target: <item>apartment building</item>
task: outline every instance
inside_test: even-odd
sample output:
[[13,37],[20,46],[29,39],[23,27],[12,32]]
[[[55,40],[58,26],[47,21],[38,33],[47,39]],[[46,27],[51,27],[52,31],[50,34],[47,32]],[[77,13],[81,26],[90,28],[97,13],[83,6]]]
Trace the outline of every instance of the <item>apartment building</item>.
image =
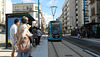
[[0,32],[5,31],[5,18],[6,6],[6,0],[0,0]]
[[84,23],[84,17],[85,19],[85,23],[89,23],[89,0],[85,0],[85,17],[84,14],[84,0],[65,0],[65,2],[62,8],[62,17],[63,21],[62,19],[63,26],[62,24],[63,28],[63,31],[69,30],[68,31],[70,30],[71,32],[71,29],[80,28]]
[[6,0],[0,0],[0,24],[5,24],[5,18],[6,6]]
[[90,22],[95,23],[100,23],[100,0],[90,0],[90,10],[91,14],[90,12],[91,16],[90,14],[90,20],[91,18]]
[[62,22],[62,13],[61,16],[56,19],[57,20]]
[[[38,4],[34,3],[16,3],[18,4],[13,4],[13,13],[29,13],[36,21],[36,26],[38,26]],[[41,4],[40,7],[40,27],[41,25],[41,15],[42,17],[41,12]]]

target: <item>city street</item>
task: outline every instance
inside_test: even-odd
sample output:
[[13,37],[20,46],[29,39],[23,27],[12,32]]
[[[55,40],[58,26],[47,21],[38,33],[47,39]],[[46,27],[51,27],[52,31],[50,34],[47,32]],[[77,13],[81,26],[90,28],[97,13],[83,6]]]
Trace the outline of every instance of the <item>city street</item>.
[[16,51],[19,51],[15,53],[15,57],[19,56],[24,57],[64,57],[100,57],[100,0],[0,0],[0,57],[14,57],[13,55],[14,55],[12,51],[18,50]]
[[[39,45],[35,48],[33,47],[31,55],[35,57],[41,57],[39,56],[43,57],[47,56],[45,57],[99,57],[100,55],[100,40],[99,39],[95,40],[96,39],[91,39],[83,38],[85,39],[81,38],[78,38],[74,36],[70,36],[70,35],[63,36],[63,38],[61,42],[59,41],[48,41],[48,35],[47,34],[42,36],[40,45]],[[10,47],[7,49],[4,48],[6,47],[1,47],[0,50],[0,57],[6,57],[4,56],[9,57],[10,57],[11,53],[12,49],[11,51],[11,47]],[[3,54],[4,53],[6,54]],[[17,56],[17,53],[16,54]]]

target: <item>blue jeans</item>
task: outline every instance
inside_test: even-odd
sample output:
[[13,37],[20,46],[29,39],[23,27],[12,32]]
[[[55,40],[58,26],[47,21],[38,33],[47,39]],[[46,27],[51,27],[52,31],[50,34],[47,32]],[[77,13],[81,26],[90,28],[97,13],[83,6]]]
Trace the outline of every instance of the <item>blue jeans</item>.
[[23,53],[22,52],[18,52],[18,57],[28,57],[30,53],[30,51]]

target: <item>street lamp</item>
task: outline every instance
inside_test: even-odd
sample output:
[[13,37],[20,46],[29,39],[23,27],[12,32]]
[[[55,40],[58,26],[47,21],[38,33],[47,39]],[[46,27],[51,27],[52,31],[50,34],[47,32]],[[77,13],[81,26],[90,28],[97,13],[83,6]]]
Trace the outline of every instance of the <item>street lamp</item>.
[[[53,21],[54,21],[54,17],[56,12],[57,6],[51,6],[51,9],[53,17]],[[52,10],[55,9],[54,11]]]

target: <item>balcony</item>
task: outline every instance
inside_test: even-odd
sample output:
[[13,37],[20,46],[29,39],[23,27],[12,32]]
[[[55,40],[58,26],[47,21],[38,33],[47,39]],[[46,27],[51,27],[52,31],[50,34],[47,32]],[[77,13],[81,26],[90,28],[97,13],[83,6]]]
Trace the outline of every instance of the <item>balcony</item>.
[[78,19],[78,16],[76,16],[76,19]]
[[65,8],[65,11],[67,11],[67,5]]
[[75,7],[78,8],[78,6]]
[[85,12],[89,12],[89,10],[85,10]]
[[78,3],[78,1],[75,2]]
[[65,24],[66,20],[64,20],[64,22]]
[[77,24],[80,22],[76,21]]
[[89,22],[89,19],[85,19],[85,22]]
[[75,12],[78,13],[78,11]]

